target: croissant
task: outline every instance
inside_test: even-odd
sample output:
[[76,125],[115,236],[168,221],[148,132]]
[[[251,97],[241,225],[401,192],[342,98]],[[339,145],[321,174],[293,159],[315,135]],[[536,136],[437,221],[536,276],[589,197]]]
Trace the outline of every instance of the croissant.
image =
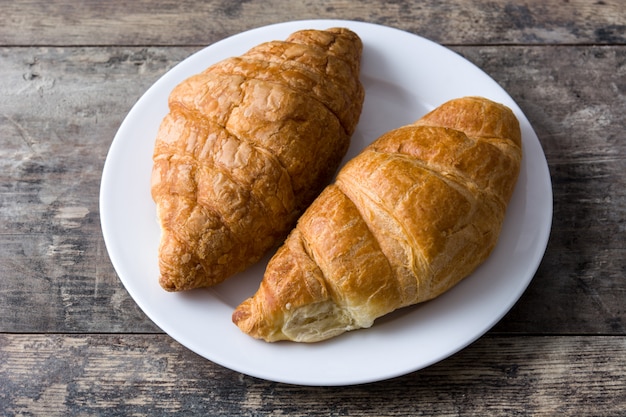
[[314,342],[330,338],[349,330],[371,327],[375,319],[400,308],[429,300],[443,293],[467,276],[489,256],[497,241],[507,206],[517,180],[521,158],[521,135],[518,121],[509,108],[480,97],[465,97],[445,103],[414,123],[386,133],[367,147],[340,170],[334,183],[328,186],[304,213],[284,243],[270,260],[259,288],[255,294],[237,307],[233,314],[233,321],[244,333],[268,341],[289,340],[303,342]]
[[356,34],[346,28],[332,28],[327,30],[302,30],[291,35],[284,41],[274,41],[258,45],[242,55],[224,60],[185,80],[174,88],[168,99],[169,111],[160,126],[154,146],[151,194],[156,204],[161,233],[158,256],[160,274],[159,283],[165,290],[176,291],[215,285],[258,261],[269,249],[282,243],[302,212],[331,180],[347,150],[362,109],[364,93],[359,77],[362,42]]

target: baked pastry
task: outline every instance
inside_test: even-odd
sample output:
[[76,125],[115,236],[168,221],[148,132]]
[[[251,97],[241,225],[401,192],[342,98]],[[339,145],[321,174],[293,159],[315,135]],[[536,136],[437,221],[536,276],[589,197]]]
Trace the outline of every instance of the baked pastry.
[[447,102],[414,123],[384,134],[339,170],[336,181],[325,189],[300,218],[297,225],[269,263],[258,291],[235,309],[232,320],[247,334],[267,341],[290,340],[304,342],[320,341],[354,329],[371,327],[375,319],[397,309],[437,297],[467,276],[489,256],[497,241],[508,203],[518,176],[521,158],[521,135],[518,121],[509,108],[480,97],[466,97]]
[[332,178],[347,149],[359,118],[364,98],[364,91],[359,79],[362,42],[356,34],[346,28],[332,28],[327,30],[305,30],[294,33],[285,40],[264,43],[237,57],[226,59],[187,79],[174,88],[169,97],[169,113],[161,123],[154,149],[151,188],[161,228],[159,251],[160,284],[165,290],[176,291],[214,285],[253,264],[271,248],[281,243],[304,210]]

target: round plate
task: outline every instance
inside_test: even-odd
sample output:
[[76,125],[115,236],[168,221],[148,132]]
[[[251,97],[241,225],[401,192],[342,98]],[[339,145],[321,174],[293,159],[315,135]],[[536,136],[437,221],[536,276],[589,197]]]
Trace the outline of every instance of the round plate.
[[[103,171],[100,200],[102,230],[111,261],[128,292],[144,312],[164,331],[187,348],[218,364],[249,375],[273,381],[305,385],[346,385],[382,380],[418,370],[446,358],[476,340],[500,320],[519,298],[533,277],[545,251],[552,220],[552,194],[550,177],[545,157],[537,137],[524,114],[512,99],[494,80],[468,61],[444,47],[412,34],[382,26],[354,21],[315,20],[283,23],[251,30],[220,41],[194,54],[169,71],[146,92],[127,115],[112,143]],[[258,43],[285,38],[296,30],[310,28],[324,29],[337,26],[349,27],[360,36],[364,45],[361,78],[366,90],[364,108],[346,160],[384,132],[414,121],[433,108],[450,99],[470,95],[483,96],[507,105],[513,110],[521,123],[524,155],[519,179],[509,207],[498,244],[491,256],[476,272],[436,300],[397,311],[378,320],[372,328],[350,332],[322,343],[302,344],[289,342],[269,343],[256,340],[242,333],[230,320],[236,305],[257,291],[267,260],[213,288],[179,293],[166,293],[158,284],[157,250],[160,234],[150,190],[153,146],[159,124],[168,111],[167,100],[170,91],[181,81],[219,60],[243,53]]]

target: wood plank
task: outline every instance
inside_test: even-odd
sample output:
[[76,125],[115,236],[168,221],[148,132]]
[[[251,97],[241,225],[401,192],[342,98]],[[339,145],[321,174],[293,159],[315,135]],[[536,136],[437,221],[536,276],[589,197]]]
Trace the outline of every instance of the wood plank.
[[[39,233],[57,229],[80,229],[78,219],[90,226],[98,227],[97,204],[99,180],[108,149],[119,126],[132,106],[153,82],[197,48],[148,49],[144,48],[0,48],[0,91],[4,91],[0,99],[0,157],[3,169],[0,173],[2,192],[12,197],[8,198],[2,214],[7,217],[0,225],[0,233]],[[20,221],[28,215],[31,221]],[[43,218],[51,222],[34,221]]]
[[298,2],[279,0],[267,0],[262,2],[234,1],[213,1],[173,0],[120,2],[49,0],[26,2],[4,2],[0,19],[0,45],[206,45],[228,36],[256,27],[291,20],[337,18],[372,22],[406,30],[445,44],[593,44],[624,43],[626,39],[626,10],[620,0],[606,0],[595,2],[583,0],[554,1],[532,0],[518,4],[505,0],[468,2],[459,0],[417,2],[369,0],[324,0],[313,2]]
[[626,382],[622,375],[626,360],[626,337],[485,337],[454,356],[428,368],[389,381],[346,387],[305,387],[275,383],[241,375],[205,360],[163,335],[18,335],[2,334],[0,338],[0,381],[0,415],[172,415],[176,413],[253,416],[286,413],[293,416],[317,416],[340,415],[377,416],[437,415],[442,416],[477,415],[530,415],[537,416],[576,415],[612,416],[623,415],[626,398]]
[[155,80],[183,58],[194,52],[195,48],[152,49],[12,48],[2,48],[0,52],[0,89],[3,93],[0,102],[0,263],[3,275],[0,285],[0,331],[53,331],[61,329],[65,331],[158,331],[130,298],[117,278],[108,258],[100,230],[98,198],[102,168],[110,145],[119,125],[134,103]]
[[[109,261],[100,233],[98,199],[101,170],[112,138],[131,106],[158,77],[198,48],[85,47],[35,48],[0,48],[0,133],[0,266],[4,274],[0,284],[0,332],[151,332],[158,331],[134,304],[117,279]],[[626,47],[563,46],[555,47],[465,47],[453,48],[486,71],[508,91],[527,114],[544,147],[551,170],[555,200],[555,214],[550,244],[542,265],[525,296],[497,328],[500,332],[625,334],[626,312],[623,308],[626,290],[623,278],[626,246],[623,238],[626,201],[626,143],[623,139],[623,116],[626,112]]]

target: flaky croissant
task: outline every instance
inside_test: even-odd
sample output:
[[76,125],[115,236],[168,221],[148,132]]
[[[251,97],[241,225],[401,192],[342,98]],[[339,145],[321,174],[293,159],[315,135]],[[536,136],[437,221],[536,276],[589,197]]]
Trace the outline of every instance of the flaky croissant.
[[302,30],[291,35],[284,41],[274,41],[258,45],[241,56],[226,59],[185,80],[171,92],[168,103],[170,111],[161,124],[154,148],[151,190],[161,228],[159,252],[160,284],[165,290],[176,291],[214,285],[253,264],[271,248],[281,243],[304,210],[332,178],[347,149],[359,118],[364,98],[364,91],[359,79],[362,42],[356,34],[345,28],[333,28],[326,30]]
[[269,262],[258,292],[235,309],[232,319],[244,332],[267,341],[289,340],[305,342],[320,341],[354,329],[371,327],[375,319],[397,309],[437,297],[467,276],[489,256],[497,241],[507,206],[517,180],[521,158],[521,135],[518,121],[509,108],[483,98],[467,97],[446,102],[413,124],[385,133],[341,169],[334,184],[328,186],[306,211],[283,245]]

